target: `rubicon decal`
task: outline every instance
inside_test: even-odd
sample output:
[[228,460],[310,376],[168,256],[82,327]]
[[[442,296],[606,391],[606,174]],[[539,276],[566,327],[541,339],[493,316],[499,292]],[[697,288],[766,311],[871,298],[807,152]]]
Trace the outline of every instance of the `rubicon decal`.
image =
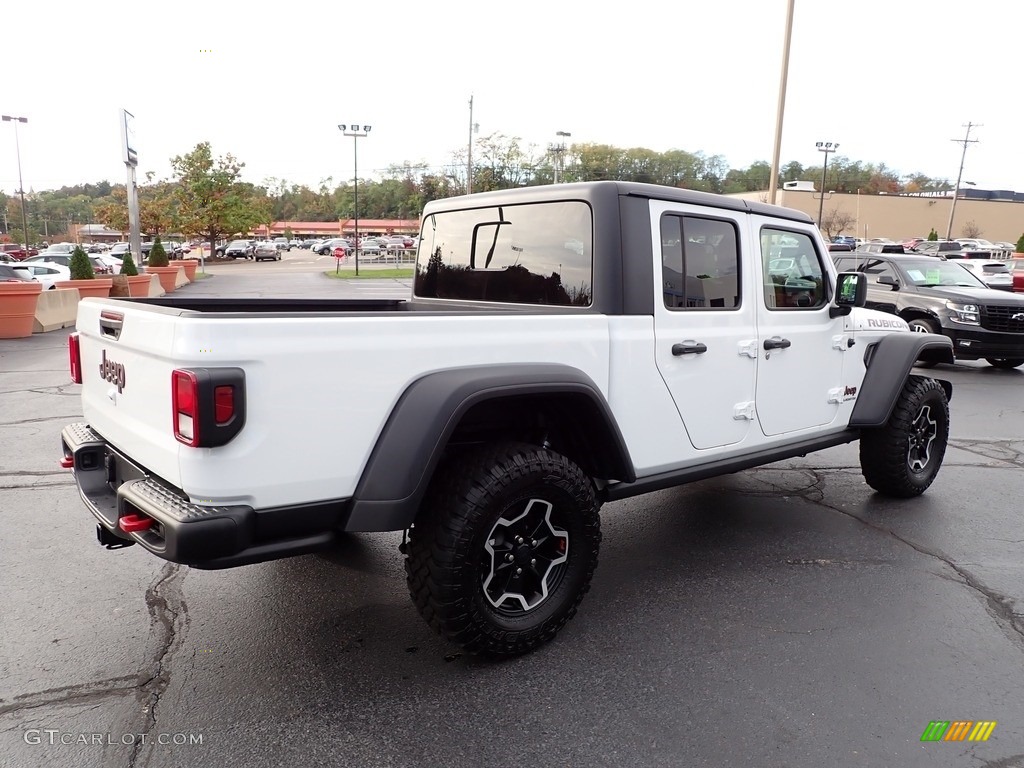
[[99,368],[101,378],[116,385],[119,393],[122,393],[126,382],[125,365],[108,360],[105,349],[102,353]]
[[880,328],[903,328],[905,325],[902,320],[894,320],[869,318],[867,321],[869,327]]
[[997,725],[997,721],[930,721],[920,738],[921,742],[952,741],[972,741],[976,742],[987,741]]

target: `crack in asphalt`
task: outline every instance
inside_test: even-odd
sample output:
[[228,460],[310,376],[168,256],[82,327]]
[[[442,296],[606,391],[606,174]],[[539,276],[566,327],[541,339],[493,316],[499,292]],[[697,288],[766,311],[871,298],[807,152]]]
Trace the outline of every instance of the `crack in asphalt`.
[[960,578],[959,582],[974,590],[985,598],[988,612],[997,623],[1006,627],[1017,635],[1018,644],[1024,647],[1024,622],[1019,614],[1013,610],[1014,600],[991,589],[966,569],[958,565],[942,552],[931,550],[916,543],[893,530],[858,516],[850,511],[825,503],[820,487],[831,468],[814,469],[810,468],[788,469],[775,469],[769,471],[782,472],[798,472],[812,475],[817,480],[802,490],[812,489],[820,494],[821,498],[813,498],[798,491],[788,491],[756,475],[762,470],[752,470],[751,474],[759,481],[777,489],[777,492],[790,493],[843,515],[879,532],[890,536],[921,554],[938,560],[954,571]]
[[[157,649],[148,670],[139,674],[140,680],[136,689],[136,696],[141,705],[142,725],[138,730],[132,729],[132,733],[142,733],[148,735],[156,728],[157,710],[162,696],[170,682],[172,658],[183,642],[189,623],[187,608],[181,586],[187,572],[177,564],[168,562],[164,565],[158,578],[148,588],[145,597],[150,617],[150,631],[156,638]],[[148,740],[144,738],[135,741],[127,764],[129,768],[135,768],[143,743]]]
[[37,423],[55,420],[73,420],[81,417],[77,415],[60,415],[56,416],[52,416],[32,418],[7,422],[0,422],[0,427],[9,426],[15,426],[19,425]]
[[[959,439],[955,440],[948,440],[947,444],[958,449],[988,458],[1008,462],[1014,464],[1018,467],[1024,467],[1024,452],[1013,446],[1021,444],[1021,440],[1009,439],[992,441],[979,439]],[[988,448],[993,452],[987,453],[980,448]]]
[[32,387],[20,389],[0,391],[0,395],[5,395],[18,394],[28,392],[40,394],[52,394],[65,396],[80,397],[81,392],[77,390],[71,391],[66,391],[69,387],[76,386],[72,383],[65,385],[59,385],[47,387]]
[[[78,703],[105,698],[114,695],[120,696],[134,691],[137,687],[138,675],[128,675],[75,685],[48,689],[31,693],[15,696],[10,703],[0,704],[0,715],[62,703]],[[116,685],[131,682],[131,685]]]
[[76,485],[72,479],[67,481],[45,483],[28,483],[5,485],[0,484],[0,490],[19,489],[29,489],[52,488]]
[[[993,760],[986,760],[980,764],[979,768],[1021,768],[1024,764],[1024,754],[1018,754],[1002,758],[998,758]],[[981,756],[971,754],[970,757],[977,760],[984,760]]]

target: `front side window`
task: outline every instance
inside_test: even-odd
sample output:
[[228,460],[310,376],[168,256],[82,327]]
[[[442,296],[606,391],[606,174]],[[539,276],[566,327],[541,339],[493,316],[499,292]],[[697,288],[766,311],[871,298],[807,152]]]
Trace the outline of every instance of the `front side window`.
[[414,281],[414,295],[420,297],[543,305],[590,306],[593,298],[593,230],[591,208],[581,201],[558,201],[441,212],[427,216],[423,223]]
[[667,214],[661,220],[662,266],[663,300],[666,307],[675,310],[702,309],[734,309],[740,305],[739,263],[738,242],[735,225],[731,221]]
[[815,309],[824,306],[828,300],[828,284],[825,270],[812,238],[807,233],[788,231],[766,227],[761,230],[761,250],[762,254],[765,304],[770,309]]

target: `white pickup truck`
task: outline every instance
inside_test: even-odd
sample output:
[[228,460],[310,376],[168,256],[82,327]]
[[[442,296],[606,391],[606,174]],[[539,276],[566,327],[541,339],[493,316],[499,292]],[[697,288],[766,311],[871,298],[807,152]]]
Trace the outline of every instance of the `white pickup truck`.
[[910,331],[902,319],[865,309],[865,275],[837,272],[811,219],[790,209],[672,188],[613,181],[519,189],[434,201],[423,211],[413,291],[408,301],[217,299],[84,299],[69,346],[73,380],[82,384],[83,422],[63,429],[62,452],[107,548],[136,544],[167,560],[213,570],[321,550],[345,532],[403,531],[408,587],[421,614],[441,634],[470,651],[498,657],[524,653],[554,636],[576,612],[598,562],[601,503],[793,457],[859,439],[863,475],[877,492],[898,497],[916,496],[930,486],[942,462],[947,440],[950,384],[910,373],[914,364],[954,361],[948,338]]

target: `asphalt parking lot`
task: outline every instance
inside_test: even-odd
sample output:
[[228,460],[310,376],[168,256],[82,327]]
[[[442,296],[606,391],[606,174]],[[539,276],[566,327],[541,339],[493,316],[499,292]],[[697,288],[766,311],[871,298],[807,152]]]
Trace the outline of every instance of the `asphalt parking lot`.
[[[931,373],[954,382],[951,446],[935,485],[921,498],[901,503],[874,495],[861,479],[854,445],[604,506],[601,562],[580,612],[556,640],[530,656],[495,664],[461,655],[424,625],[407,597],[396,534],[353,535],[328,552],[215,573],[163,563],[137,548],[103,551],[69,474],[58,467],[60,429],[81,417],[77,387],[68,381],[65,330],[0,345],[0,765],[21,766],[571,766],[1024,766],[1024,592],[1022,499],[1024,495],[1024,371],[997,371],[980,362],[938,367]],[[337,282],[318,274],[324,267],[293,251],[284,262],[210,266],[212,277],[180,290],[195,295],[402,295],[408,281]],[[921,742],[924,728],[934,721],[997,721],[987,742]]]

